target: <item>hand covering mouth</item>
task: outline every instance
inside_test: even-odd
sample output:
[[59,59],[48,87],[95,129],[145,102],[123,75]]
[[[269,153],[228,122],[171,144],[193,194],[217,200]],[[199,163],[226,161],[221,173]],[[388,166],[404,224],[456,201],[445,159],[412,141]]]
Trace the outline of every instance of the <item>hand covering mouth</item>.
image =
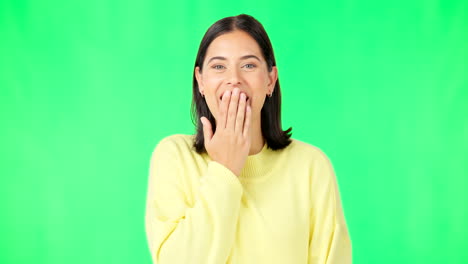
[[[246,93],[246,101],[250,100],[249,99],[249,97]],[[223,94],[222,94],[219,99],[222,100]],[[240,99],[240,94],[239,97]],[[245,93],[244,92],[244,94],[245,94]]]

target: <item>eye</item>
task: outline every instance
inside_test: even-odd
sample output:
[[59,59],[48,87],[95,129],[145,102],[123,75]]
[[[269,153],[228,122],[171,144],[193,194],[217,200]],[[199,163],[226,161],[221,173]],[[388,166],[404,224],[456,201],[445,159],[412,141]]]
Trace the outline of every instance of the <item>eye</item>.
[[256,67],[256,65],[254,64],[249,63],[249,64],[244,65],[244,67],[246,67],[248,69],[252,69]]
[[212,68],[218,70],[220,70],[224,68],[224,66],[220,65],[213,65]]

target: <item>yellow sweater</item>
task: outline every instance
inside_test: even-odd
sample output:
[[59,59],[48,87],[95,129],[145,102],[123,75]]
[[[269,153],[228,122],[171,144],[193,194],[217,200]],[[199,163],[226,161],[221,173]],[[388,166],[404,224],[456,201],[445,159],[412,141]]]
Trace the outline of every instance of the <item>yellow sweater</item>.
[[287,148],[277,151],[270,150],[266,144],[258,154],[248,156],[244,167],[239,177],[220,163],[211,160],[207,154],[200,155],[192,149],[192,135],[177,134],[168,136],[160,141],[152,153],[149,172],[145,222],[147,239],[154,264],[222,264],[226,263],[243,264],[300,264],[311,263],[344,264],[351,263],[351,243],[342,207],[333,167],[325,154],[316,147],[295,139]]

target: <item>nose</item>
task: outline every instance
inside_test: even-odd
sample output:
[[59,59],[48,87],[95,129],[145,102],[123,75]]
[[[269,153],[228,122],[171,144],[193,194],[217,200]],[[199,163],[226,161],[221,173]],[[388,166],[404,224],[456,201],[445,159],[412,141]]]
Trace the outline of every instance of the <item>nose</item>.
[[227,78],[227,83],[228,85],[237,86],[241,84],[240,79],[241,81],[241,77],[239,71],[234,67],[230,69],[228,74],[229,74]]

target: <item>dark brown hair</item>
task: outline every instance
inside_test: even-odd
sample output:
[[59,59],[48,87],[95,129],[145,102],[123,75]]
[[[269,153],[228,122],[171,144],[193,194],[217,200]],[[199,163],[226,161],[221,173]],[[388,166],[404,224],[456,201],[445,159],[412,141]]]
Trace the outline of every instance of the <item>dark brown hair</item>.
[[[261,23],[251,16],[244,14],[223,18],[214,23],[206,32],[200,44],[195,63],[195,69],[198,65],[201,73],[207,50],[212,41],[219,36],[237,30],[241,30],[249,34],[258,44],[266,61],[269,73],[276,64],[271,42],[264,28]],[[262,133],[268,147],[274,150],[282,149],[288,146],[291,142],[291,133],[292,127],[285,131],[282,130],[281,123],[281,94],[279,81],[279,77],[276,82],[272,97],[266,97],[265,102],[261,110],[261,127]],[[193,145],[195,149],[199,153],[206,153],[204,142],[203,125],[200,119],[203,115],[210,121],[214,133],[216,129],[215,119],[208,107],[204,97],[199,93],[198,83],[196,79],[194,70],[193,79],[193,93],[191,109],[192,121],[196,128],[196,135]]]

